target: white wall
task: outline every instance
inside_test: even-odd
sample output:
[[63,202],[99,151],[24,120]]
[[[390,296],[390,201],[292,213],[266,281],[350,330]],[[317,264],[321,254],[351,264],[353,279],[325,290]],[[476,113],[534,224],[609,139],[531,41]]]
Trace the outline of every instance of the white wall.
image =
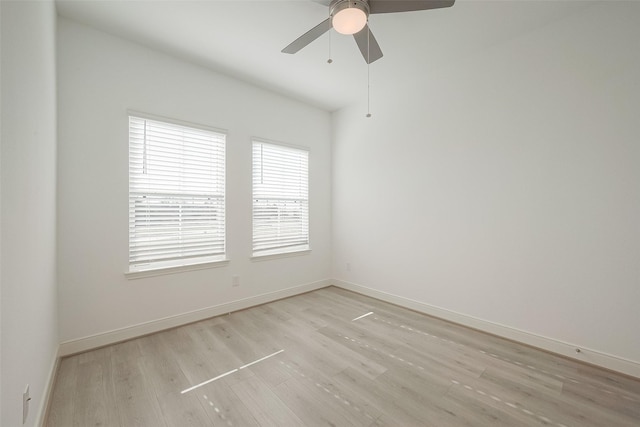
[[[330,114],[220,75],[60,17],[58,28],[59,149],[58,154],[58,225],[60,325],[61,342],[68,342],[219,305],[307,284],[324,285],[330,274]],[[128,109],[227,129],[227,240],[230,265],[224,267],[132,280],[125,279],[128,262]],[[251,136],[310,147],[310,188],[311,254],[265,261],[251,261]],[[241,286],[232,288],[231,275],[240,275]]]
[[30,414],[25,426],[37,425],[38,413],[42,408],[58,346],[57,322],[55,236],[56,232],[56,122],[55,33],[56,15],[53,2],[13,2],[1,1],[1,28],[2,153],[1,164],[1,293],[1,328],[2,346],[1,353],[2,416],[0,424],[9,427],[22,425],[22,396],[25,386],[29,383],[32,398]]
[[[2,419],[2,377],[2,302],[2,273],[1,275],[2,267],[2,190],[1,179],[0,181],[0,423]],[[2,33],[1,29],[2,15],[2,8],[0,4],[0,178],[2,175],[2,131],[2,83],[1,85],[2,77],[2,68],[1,64],[2,54]]]
[[515,330],[544,338],[589,349],[580,356],[597,364],[600,360],[589,352],[626,364],[628,371],[640,376],[640,308],[640,82],[640,4],[636,2],[606,2],[465,59],[445,68],[424,74],[423,81],[377,81],[374,96],[376,100],[373,119],[364,119],[362,104],[334,114],[333,183],[333,276],[346,286],[379,295],[387,294],[471,324]]

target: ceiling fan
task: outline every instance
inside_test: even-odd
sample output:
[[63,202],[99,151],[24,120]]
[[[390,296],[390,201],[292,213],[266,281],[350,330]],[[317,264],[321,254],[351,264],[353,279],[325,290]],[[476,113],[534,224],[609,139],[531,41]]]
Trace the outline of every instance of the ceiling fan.
[[329,18],[319,24],[298,38],[282,50],[283,53],[293,54],[305,47],[333,27],[339,33],[353,36],[365,60],[369,64],[379,59],[383,56],[381,49],[367,24],[369,14],[417,11],[449,7],[453,5],[456,0],[312,0],[329,7]]

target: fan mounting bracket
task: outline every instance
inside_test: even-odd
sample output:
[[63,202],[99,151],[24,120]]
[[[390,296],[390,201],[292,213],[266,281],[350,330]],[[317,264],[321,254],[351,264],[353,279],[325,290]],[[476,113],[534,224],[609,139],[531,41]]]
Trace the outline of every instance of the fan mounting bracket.
[[369,4],[367,0],[332,0],[330,4],[329,11],[330,18],[334,16],[339,12],[347,8],[356,8],[364,11],[368,19],[370,12]]

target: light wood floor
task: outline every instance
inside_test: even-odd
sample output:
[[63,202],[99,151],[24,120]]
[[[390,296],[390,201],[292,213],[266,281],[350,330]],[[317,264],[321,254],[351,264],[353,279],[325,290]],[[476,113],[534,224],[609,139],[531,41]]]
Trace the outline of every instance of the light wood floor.
[[[577,363],[336,288],[331,287],[63,359],[60,365],[46,425],[50,427],[133,426],[165,427],[218,426],[521,426],[589,427],[640,426],[640,381]],[[352,320],[371,311],[372,315]]]

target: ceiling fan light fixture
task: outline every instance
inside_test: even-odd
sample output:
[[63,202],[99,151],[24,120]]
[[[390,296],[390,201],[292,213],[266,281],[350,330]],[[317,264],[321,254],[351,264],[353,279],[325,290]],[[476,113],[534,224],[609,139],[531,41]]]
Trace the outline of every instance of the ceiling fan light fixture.
[[383,57],[383,52],[367,25],[369,14],[383,14],[397,12],[407,12],[451,7],[455,0],[336,0],[313,0],[319,3],[328,4],[329,8],[329,16],[324,20],[282,49],[282,53],[294,54],[333,28],[340,33],[352,35],[365,61],[369,64]]
[[363,10],[355,8],[346,8],[334,15],[332,21],[334,29],[339,33],[347,35],[352,35],[362,30],[366,24],[367,20],[367,16]]
[[340,0],[332,2],[331,11],[332,26],[338,33],[348,35],[356,34],[364,28],[367,22],[368,16],[368,4],[361,0]]

